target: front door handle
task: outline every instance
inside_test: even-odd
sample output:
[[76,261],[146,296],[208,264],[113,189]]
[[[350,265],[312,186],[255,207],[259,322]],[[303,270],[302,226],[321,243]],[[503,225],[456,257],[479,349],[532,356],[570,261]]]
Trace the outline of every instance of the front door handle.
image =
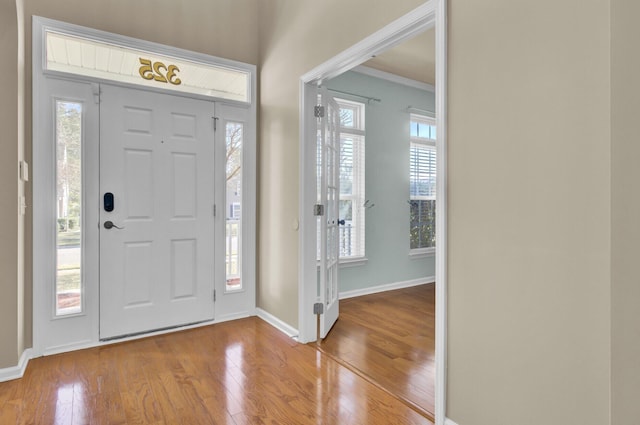
[[109,229],[108,230],[113,228],[120,229],[124,229],[124,227],[120,227],[116,225],[111,221],[105,221],[103,225],[105,229]]
[[346,223],[344,219],[342,219],[340,220],[339,218],[338,223],[340,225],[345,225],[345,223]]

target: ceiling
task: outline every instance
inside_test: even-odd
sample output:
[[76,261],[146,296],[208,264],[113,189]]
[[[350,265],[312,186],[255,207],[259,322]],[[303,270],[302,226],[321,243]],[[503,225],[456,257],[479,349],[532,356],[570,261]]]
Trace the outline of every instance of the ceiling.
[[380,54],[363,64],[368,67],[432,85],[435,85],[435,29],[432,28],[397,46]]

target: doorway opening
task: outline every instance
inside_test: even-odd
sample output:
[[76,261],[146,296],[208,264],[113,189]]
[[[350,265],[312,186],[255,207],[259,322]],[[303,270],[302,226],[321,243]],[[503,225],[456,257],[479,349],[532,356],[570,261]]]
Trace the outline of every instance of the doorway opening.
[[[446,133],[445,98],[445,32],[445,1],[433,0],[418,8],[301,77],[301,91],[302,95],[300,152],[301,158],[301,184],[300,207],[301,212],[299,298],[299,330],[301,343],[316,340],[314,305],[327,303],[328,286],[331,282],[318,281],[317,252],[317,217],[312,213],[323,210],[315,205],[329,205],[331,201],[317,198],[316,160],[318,153],[314,142],[321,132],[317,132],[316,117],[313,113],[319,86],[330,85],[331,79],[363,63],[382,52],[425,31],[435,27],[436,37],[435,126],[434,137],[437,141],[435,148],[438,157],[436,191],[436,224],[435,269],[437,314],[435,330],[435,399],[432,413],[437,424],[444,424],[444,371],[445,349],[444,345],[446,309],[446,263],[444,255],[446,251],[446,193],[445,170],[446,160],[445,137]],[[321,243],[337,239],[320,234]],[[325,330],[331,325],[329,318],[320,316],[320,320],[326,321]],[[369,206],[376,203],[375,199],[362,206]],[[333,218],[321,216],[320,220],[328,220]],[[420,202],[429,200],[415,198]],[[414,115],[422,112],[413,110]],[[326,266],[321,261],[320,268]],[[421,249],[426,246],[417,246]]]

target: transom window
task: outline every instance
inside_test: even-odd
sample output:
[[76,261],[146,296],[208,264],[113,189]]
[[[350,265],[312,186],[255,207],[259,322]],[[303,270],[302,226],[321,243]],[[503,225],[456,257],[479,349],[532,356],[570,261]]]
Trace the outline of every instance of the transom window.
[[411,252],[415,254],[433,252],[435,248],[435,231],[436,175],[436,132],[435,119],[422,115],[410,114],[410,156],[409,160],[410,188],[410,224],[409,235]]
[[251,81],[249,72],[231,67],[191,61],[176,57],[154,53],[125,46],[63,33],[47,30],[45,34],[46,55],[44,65],[46,70],[63,72],[84,76],[196,94],[250,103]]

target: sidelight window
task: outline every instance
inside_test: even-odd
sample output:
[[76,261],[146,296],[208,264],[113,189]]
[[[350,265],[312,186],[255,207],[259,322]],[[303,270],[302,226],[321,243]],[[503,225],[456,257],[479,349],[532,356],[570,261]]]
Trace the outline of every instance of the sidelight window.
[[55,311],[58,316],[78,313],[82,312],[82,223],[82,103],[57,100],[56,105],[55,115],[56,159],[56,207],[57,213],[56,234],[57,262],[56,266],[55,299]]
[[226,130],[226,212],[226,251],[225,255],[226,263],[226,291],[242,290],[241,262],[242,258],[242,182],[243,174],[242,165],[243,153],[244,125],[239,122],[226,122]]

